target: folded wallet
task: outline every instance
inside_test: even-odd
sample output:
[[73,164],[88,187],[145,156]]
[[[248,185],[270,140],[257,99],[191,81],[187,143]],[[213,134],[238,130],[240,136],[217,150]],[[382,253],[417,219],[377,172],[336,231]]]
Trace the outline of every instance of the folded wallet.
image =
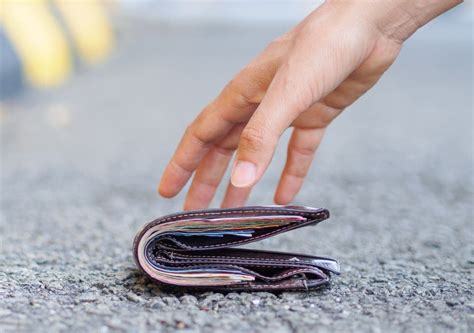
[[328,218],[330,213],[327,209],[296,206],[256,206],[225,209],[212,209],[183,212],[165,216],[148,223],[138,232],[133,244],[134,259],[139,269],[152,279],[162,284],[180,287],[223,291],[239,290],[252,291],[305,290],[314,289],[329,285],[332,272],[339,275],[339,265],[336,259],[282,252],[235,248],[235,246],[251,243],[295,229],[316,224]]

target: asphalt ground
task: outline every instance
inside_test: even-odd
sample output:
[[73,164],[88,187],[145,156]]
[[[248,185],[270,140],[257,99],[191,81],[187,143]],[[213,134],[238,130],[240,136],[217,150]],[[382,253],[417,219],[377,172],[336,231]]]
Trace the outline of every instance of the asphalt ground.
[[[407,42],[399,58],[377,86],[336,120],[328,131],[296,204],[330,208],[332,218],[316,227],[281,235],[251,247],[331,256],[339,260],[343,271],[328,290],[296,293],[207,293],[165,292],[146,279],[135,268],[131,254],[131,242],[140,225],[159,216],[181,210],[183,195],[168,201],[156,195],[157,182],[185,127],[241,66],[250,60],[273,38],[285,30],[283,26],[242,26],[131,24],[121,29],[118,48],[108,63],[93,69],[80,69],[68,84],[52,91],[33,91],[1,107],[1,126],[0,331],[118,331],[249,332],[386,331],[421,332],[472,331],[474,326],[474,304],[472,293],[474,258],[473,236],[472,67],[472,25],[464,22],[447,29],[443,21],[432,23]],[[285,155],[283,142],[268,173],[253,193],[249,204],[270,204]]]

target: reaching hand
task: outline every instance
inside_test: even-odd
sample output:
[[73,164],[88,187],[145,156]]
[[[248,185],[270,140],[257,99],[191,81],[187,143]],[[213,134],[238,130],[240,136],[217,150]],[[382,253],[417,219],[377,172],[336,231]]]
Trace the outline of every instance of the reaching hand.
[[289,127],[294,127],[288,146],[287,160],[275,193],[275,202],[279,204],[290,203],[299,191],[327,127],[337,116],[375,84],[396,58],[404,41],[422,25],[455,5],[459,1],[416,0],[409,2],[399,1],[333,1],[325,3],[289,32],[273,41],[257,58],[241,70],[224,88],[218,97],[207,106],[189,126],[162,177],[159,189],[160,194],[171,198],[181,190],[194,172],[194,177],[185,202],[185,209],[205,208],[209,205],[235,151],[237,150],[229,185],[222,203],[223,207],[244,205],[252,188],[262,176],[270,163],[281,134]]

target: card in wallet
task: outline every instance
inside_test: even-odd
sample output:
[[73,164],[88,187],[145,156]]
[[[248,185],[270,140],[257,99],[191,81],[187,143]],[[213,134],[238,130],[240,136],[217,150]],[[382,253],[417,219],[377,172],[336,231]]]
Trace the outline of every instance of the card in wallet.
[[147,276],[159,283],[177,287],[194,288],[225,291],[238,290],[252,291],[305,290],[314,289],[329,285],[332,273],[340,274],[338,261],[330,258],[282,252],[235,248],[235,246],[251,243],[295,229],[316,224],[328,218],[330,213],[327,209],[296,206],[256,206],[224,209],[210,209],[177,213],[159,218],[145,225],[136,236],[133,245],[134,258],[137,265]]

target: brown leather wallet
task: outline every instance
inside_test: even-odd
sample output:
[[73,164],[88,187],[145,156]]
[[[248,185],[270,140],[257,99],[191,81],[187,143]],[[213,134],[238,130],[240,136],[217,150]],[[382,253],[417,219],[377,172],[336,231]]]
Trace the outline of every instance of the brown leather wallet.
[[212,209],[182,212],[162,217],[147,224],[138,232],[133,244],[134,259],[138,267],[153,280],[171,286],[212,290],[244,290],[248,291],[306,290],[313,289],[329,285],[332,272],[339,275],[339,264],[335,259],[282,252],[253,250],[230,247],[250,243],[305,226],[314,225],[328,218],[330,213],[327,209],[296,206],[256,206],[225,209]]

